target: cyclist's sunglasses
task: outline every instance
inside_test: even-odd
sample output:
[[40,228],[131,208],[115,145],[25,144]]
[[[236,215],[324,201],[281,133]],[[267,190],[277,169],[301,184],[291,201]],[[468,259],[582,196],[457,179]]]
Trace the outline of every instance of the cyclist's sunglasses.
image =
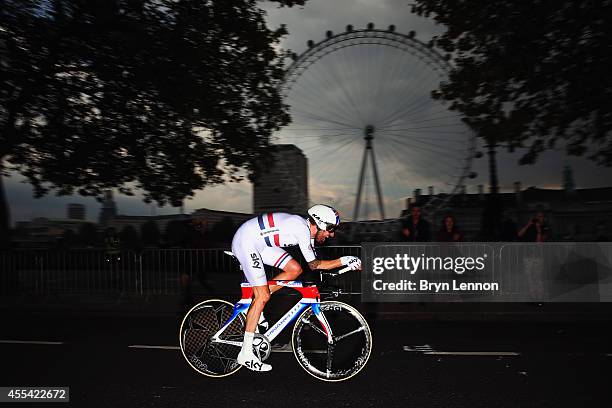
[[340,226],[333,224],[327,224],[325,230],[331,233],[334,233],[337,229]]

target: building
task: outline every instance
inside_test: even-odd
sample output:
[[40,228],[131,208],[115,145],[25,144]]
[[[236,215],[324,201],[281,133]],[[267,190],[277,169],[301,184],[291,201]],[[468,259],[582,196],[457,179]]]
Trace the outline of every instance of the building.
[[[515,225],[516,229],[520,229],[539,211],[544,212],[548,224],[552,231],[551,241],[608,241],[612,239],[612,187],[583,189],[575,189],[571,183],[567,183],[564,189],[544,189],[533,187],[522,189],[521,183],[515,182],[513,192],[498,193],[502,209],[502,221]],[[479,186],[479,192],[470,194],[463,192],[452,197],[449,201],[446,209],[433,217],[429,217],[434,233],[440,228],[443,215],[452,213],[467,240],[478,240],[486,201],[482,186]],[[429,195],[420,195],[420,191],[415,193],[414,204],[423,206],[433,197]],[[407,209],[403,215],[407,216]]]
[[66,231],[71,231],[77,236],[82,225],[87,223],[87,220],[71,219],[51,219],[43,217],[39,217],[29,221],[21,221],[16,223],[15,230],[15,236],[11,239],[15,245],[20,248],[45,248],[56,244],[64,235]]
[[306,213],[309,201],[308,188],[308,160],[301,150],[294,145],[276,145],[276,151],[270,159],[266,168],[255,175],[253,198],[253,207],[255,215],[266,212],[285,212],[299,214]]
[[181,221],[182,220],[188,220],[189,216],[182,214],[169,214],[171,215],[147,216],[117,215],[108,220],[105,225],[105,229],[113,229],[116,233],[120,233],[125,228],[129,226],[134,228],[139,233],[140,233],[142,225],[148,221],[154,221],[157,225],[159,231],[163,234],[168,223],[175,220]]
[[151,216],[118,215],[107,221],[106,228],[111,228],[119,232],[129,225],[137,230],[135,231],[140,231],[142,225],[148,221],[154,221],[162,234],[164,233],[168,224],[172,221],[184,221],[196,224],[201,232],[205,233],[210,231],[217,223],[224,219],[229,219],[236,226],[254,216],[251,214],[241,213],[208,209],[203,208],[195,210],[192,214],[175,214]]
[[102,206],[99,217],[99,224],[102,226],[106,226],[109,220],[117,216],[117,207],[115,202],[113,196],[112,190],[106,190],[104,194],[104,198],[102,204]]
[[[520,182],[514,182],[514,191],[498,193],[499,202],[501,206],[499,240],[506,241],[518,240],[517,233],[538,211],[542,211],[551,230],[551,241],[582,241],[587,242],[612,240],[612,187],[581,189],[576,189],[571,170],[567,165],[563,171],[562,189],[545,189],[534,187],[523,189]],[[394,220],[349,222],[343,224],[339,238],[342,243],[355,243],[371,241],[396,241],[402,237],[399,233],[402,218],[409,216],[411,206],[417,205],[423,208],[421,216],[430,222],[433,240],[442,225],[443,216],[452,214],[466,241],[480,241],[484,239],[481,233],[483,222],[483,214],[487,201],[487,196],[484,192],[484,186],[479,185],[476,192],[468,193],[465,187],[461,188],[458,194],[448,197],[442,193],[434,194],[433,187],[429,187],[428,194],[422,194],[422,189],[415,189],[413,197],[407,199],[406,209],[402,211],[399,218]],[[446,202],[445,206],[434,213],[428,212],[428,204]]]
[[219,222],[225,219],[229,219],[237,227],[247,220],[253,217],[253,214],[233,212],[207,209],[203,208],[194,211],[189,217],[193,222],[197,222],[203,231],[208,232]]

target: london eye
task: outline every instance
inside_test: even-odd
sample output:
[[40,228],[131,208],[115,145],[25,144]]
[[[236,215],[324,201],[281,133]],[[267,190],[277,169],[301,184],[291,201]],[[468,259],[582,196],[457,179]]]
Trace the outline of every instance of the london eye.
[[328,31],[325,39],[317,43],[308,40],[308,49],[299,55],[294,54],[292,63],[287,69],[282,88],[285,103],[289,106],[292,123],[275,134],[275,143],[296,145],[309,157],[310,201],[332,203],[352,220],[385,219],[389,215],[395,216],[404,207],[406,198],[415,190],[425,188],[432,192],[424,206],[431,215],[445,207],[452,196],[460,191],[466,178],[476,176],[470,169],[475,153],[475,136],[457,114],[431,95],[447,79],[451,66],[445,57],[415,37],[414,31],[407,34],[397,33],[392,25],[386,30],[376,29],[371,23],[364,30],[347,26],[345,33],[335,34]]

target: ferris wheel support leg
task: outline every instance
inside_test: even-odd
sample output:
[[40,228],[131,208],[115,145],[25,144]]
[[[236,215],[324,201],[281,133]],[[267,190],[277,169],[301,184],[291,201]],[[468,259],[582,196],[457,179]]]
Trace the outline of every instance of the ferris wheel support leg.
[[372,158],[372,164],[373,172],[378,199],[380,213],[381,215],[381,220],[384,220],[385,218],[384,206],[383,202],[382,193],[378,176],[377,168],[375,159],[373,146],[370,146],[370,150]]
[[356,221],[358,220],[359,211],[361,198],[362,187],[364,183],[365,167],[366,169],[368,148],[367,145],[364,149],[364,151],[360,173],[357,196],[355,204],[354,215],[353,219]]

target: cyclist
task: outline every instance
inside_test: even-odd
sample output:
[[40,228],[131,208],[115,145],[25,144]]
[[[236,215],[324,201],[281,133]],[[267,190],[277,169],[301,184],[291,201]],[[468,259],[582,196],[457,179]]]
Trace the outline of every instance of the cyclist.
[[333,237],[340,222],[338,212],[330,206],[318,204],[308,209],[308,218],[285,213],[267,213],[249,220],[240,226],[233,238],[232,251],[240,263],[247,280],[253,287],[254,298],[247,313],[243,346],[237,358],[238,363],[254,371],[271,371],[271,365],[263,363],[254,355],[252,346],[255,332],[263,310],[272,293],[281,288],[277,285],[268,286],[264,268],[264,264],[283,270],[273,280],[294,280],[303,272],[300,264],[289,255],[282,247],[298,245],[310,269],[327,270],[349,265],[352,270],[361,270],[361,260],[353,256],[346,256],[333,260],[318,260],[313,247],[315,243],[323,243],[328,237]]

